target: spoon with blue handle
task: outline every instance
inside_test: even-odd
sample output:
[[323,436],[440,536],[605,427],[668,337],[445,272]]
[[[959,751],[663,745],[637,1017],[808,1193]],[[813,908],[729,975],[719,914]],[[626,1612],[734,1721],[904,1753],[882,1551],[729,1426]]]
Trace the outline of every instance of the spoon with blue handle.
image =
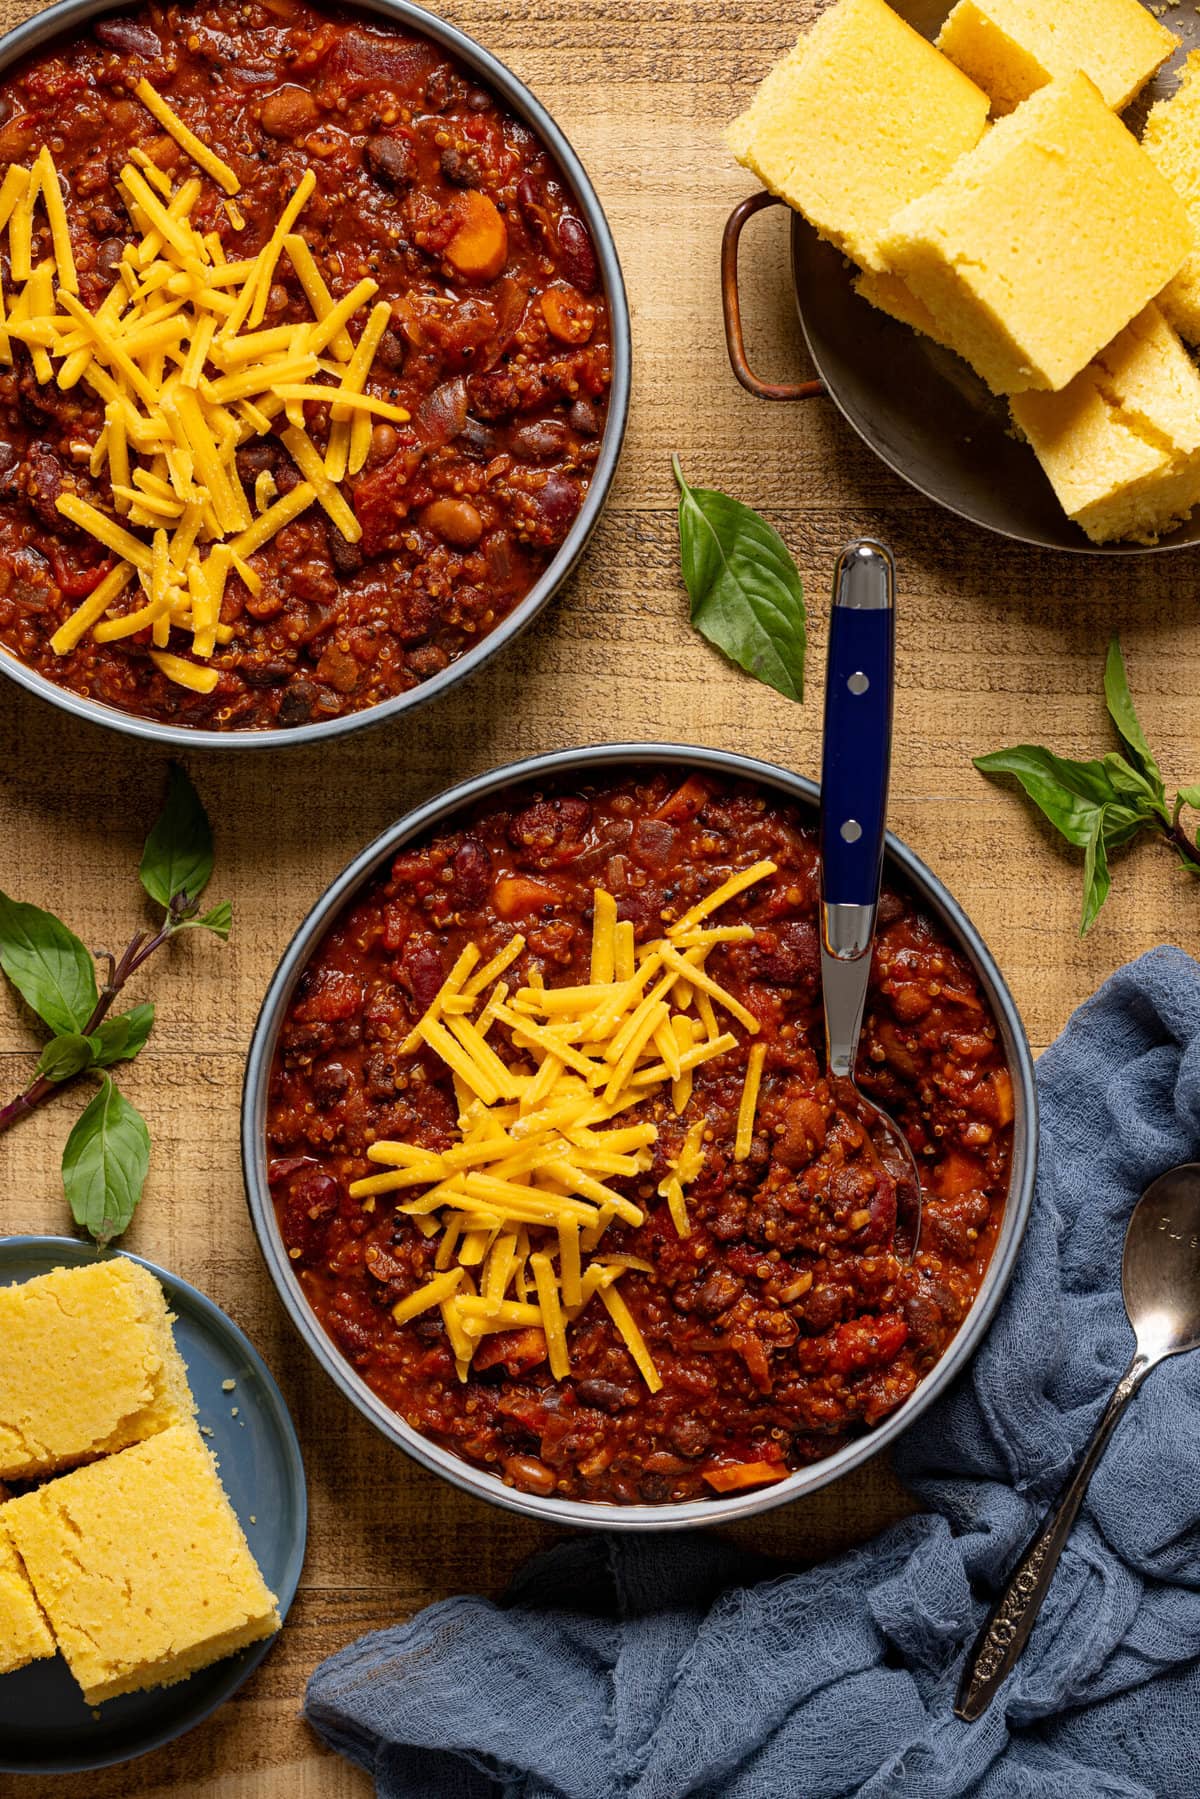
[[884,849],[891,748],[894,681],[894,563],[888,548],[864,538],[848,545],[839,558],[834,580],[826,679],[820,820],[822,971],[828,1078],[836,1103],[866,1129],[878,1179],[895,1187],[895,1250],[904,1259],[914,1256],[920,1234],[920,1179],[911,1149],[897,1125],[856,1087],[855,1070],[874,944]]

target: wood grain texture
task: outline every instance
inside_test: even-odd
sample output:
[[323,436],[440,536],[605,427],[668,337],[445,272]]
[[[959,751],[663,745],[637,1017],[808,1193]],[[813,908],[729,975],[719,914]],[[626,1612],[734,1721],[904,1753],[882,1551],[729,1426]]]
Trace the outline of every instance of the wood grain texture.
[[[155,1156],[144,1202],[127,1244],[200,1285],[250,1333],[280,1380],[305,1446],[312,1501],[310,1545],[301,1594],[279,1645],[236,1700],[179,1744],[107,1775],[9,1783],[28,1799],[144,1799],[182,1792],[203,1799],[361,1799],[370,1783],[321,1749],[297,1716],[306,1676],[334,1648],[457,1590],[495,1593],[549,1532],[452,1491],[387,1447],[310,1365],[262,1268],[244,1207],[236,1140],[242,1059],[263,990],[289,935],[326,883],[363,844],[412,805],[462,777],[532,752],[611,738],[667,738],[735,748],[816,773],[826,590],[840,544],[863,530],[890,540],[900,565],[899,689],[892,823],[965,904],[998,955],[1039,1049],[1112,968],[1163,939],[1194,946],[1199,892],[1160,849],[1148,845],[1120,862],[1112,901],[1085,945],[1076,938],[1080,868],[1015,798],[974,774],[971,754],[1030,738],[1078,755],[1107,744],[1099,684],[1106,640],[1120,629],[1147,729],[1171,781],[1200,778],[1196,557],[1096,561],[1013,550],[933,509],[873,460],[827,402],[774,408],[754,403],[733,381],[723,352],[715,268],[723,218],[751,184],[722,148],[718,131],[814,8],[779,1],[547,0],[536,17],[508,0],[456,0],[453,19],[492,47],[541,95],[575,142],[610,214],[629,284],[635,332],[635,394],[626,450],[611,504],[579,572],[530,637],[413,722],[319,750],[186,758],[219,830],[214,896],[232,899],[236,928],[227,948],[196,935],[154,965],[159,1020],[150,1048],[122,1081],[151,1124]],[[141,917],[134,873],[140,842],[161,798],[164,757],[65,718],[6,682],[0,692],[0,886],[60,911],[91,946],[117,945]],[[801,709],[742,678],[688,631],[678,566],[669,453],[677,448],[692,479],[724,487],[765,510],[793,548],[811,596],[811,698]],[[903,1514],[910,1502],[882,1463],[734,1534],[794,1560],[821,1558]],[[79,1095],[56,1102],[0,1142],[0,1232],[66,1229],[57,1158]],[[744,246],[744,287],[752,355],[764,369],[792,375],[803,364],[788,286],[785,221],[775,214],[755,223]],[[26,1079],[36,1038],[7,993],[0,995],[0,1093]],[[0,0],[0,26],[33,9]]]

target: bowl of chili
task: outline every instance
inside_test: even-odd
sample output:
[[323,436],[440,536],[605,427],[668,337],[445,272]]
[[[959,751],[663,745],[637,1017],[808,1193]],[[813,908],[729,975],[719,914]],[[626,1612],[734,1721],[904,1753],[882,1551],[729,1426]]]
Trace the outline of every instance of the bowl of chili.
[[[1011,995],[979,934],[934,874],[892,837],[859,1079],[902,1123],[924,1172],[925,1233],[911,1266],[894,1256],[886,1186],[834,1114],[820,1072],[815,784],[763,761],[691,746],[624,744],[544,755],[470,780],[408,814],[349,864],[302,923],[268,987],[250,1048],[243,1096],[242,1153],[250,1212],[269,1273],[308,1349],[347,1398],[395,1445],[466,1492],[555,1523],[643,1530],[694,1526],[757,1512],[822,1487],[888,1445],[960,1371],[983,1336],[1010,1276],[1033,1196],[1037,1107],[1031,1054]],[[612,1003],[604,1065],[587,1063],[588,1028],[632,969],[632,990]]]
[[[227,748],[315,742],[400,716],[471,673],[533,621],[577,565],[616,471],[630,397],[630,324],[619,260],[601,205],[574,150],[543,104],[487,49],[409,0],[356,0],[351,8],[299,0],[220,0],[118,11],[98,0],[64,0],[0,38],[0,162],[32,195],[32,277],[11,282],[0,376],[0,670],[66,712],[162,744]],[[176,378],[193,387],[219,450],[236,431],[236,457],[209,482],[225,500],[188,538],[188,495],[202,508],[206,441],[193,409],[136,417]],[[249,270],[285,226],[300,247],[273,255],[240,336],[224,342],[230,262]],[[331,344],[285,366],[303,333],[358,287],[362,305]],[[307,393],[242,395],[249,351],[273,359],[281,386],[307,365]],[[388,307],[362,382],[347,378],[375,311]],[[337,372],[362,398],[331,405],[312,386]],[[151,588],[153,538],[170,535],[162,596]],[[163,237],[147,214],[159,202],[187,219]],[[339,410],[350,433],[348,480],[332,444]],[[122,268],[148,271],[133,302],[116,292]],[[7,188],[0,234],[29,229]],[[198,633],[195,597],[208,583],[213,616]],[[354,449],[356,408],[373,424]],[[214,338],[203,308],[221,308]],[[129,524],[144,532],[129,557]]]

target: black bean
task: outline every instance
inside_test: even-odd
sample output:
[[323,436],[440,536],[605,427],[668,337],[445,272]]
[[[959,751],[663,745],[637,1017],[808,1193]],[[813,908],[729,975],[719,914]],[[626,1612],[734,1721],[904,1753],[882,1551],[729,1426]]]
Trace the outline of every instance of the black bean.
[[417,175],[416,159],[411,144],[405,139],[378,135],[367,138],[364,148],[364,159],[372,175],[382,183],[396,191],[404,191],[413,184]]
[[354,575],[363,565],[363,553],[359,543],[349,541],[332,521],[326,520],[326,532],[331,560],[334,570],[340,575],[345,576]]

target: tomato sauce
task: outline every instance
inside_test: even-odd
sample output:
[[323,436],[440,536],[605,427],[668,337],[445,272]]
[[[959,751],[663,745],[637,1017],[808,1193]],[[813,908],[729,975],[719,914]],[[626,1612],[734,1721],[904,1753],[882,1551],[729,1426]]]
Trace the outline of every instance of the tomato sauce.
[[[968,960],[902,889],[885,889],[858,1073],[863,1088],[899,1120],[921,1168],[924,1203],[921,1248],[911,1265],[894,1254],[894,1192],[857,1122],[837,1109],[822,1073],[816,836],[797,809],[755,787],[695,775],[680,784],[661,774],[515,796],[400,854],[333,926],[302,977],[283,1023],[271,1080],[267,1128],[270,1175],[282,1236],[304,1292],[329,1336],[375,1392],[416,1430],[518,1489],[580,1500],[653,1503],[711,1497],[732,1470],[763,1462],[781,1474],[825,1457],[897,1408],[944,1353],[979,1290],[1006,1199],[1011,1154],[1012,1087],[995,1021]],[[651,1395],[598,1298],[568,1328],[572,1377],[552,1380],[539,1330],[494,1335],[462,1384],[437,1311],[397,1326],[390,1309],[432,1276],[435,1247],[389,1199],[351,1200],[348,1185],[374,1170],[365,1150],[381,1137],[442,1149],[455,1140],[457,1108],[447,1069],[431,1052],[398,1049],[468,941],[489,958],[520,930],[527,941],[511,975],[551,986],[587,981],[594,887],[607,888],[643,943],[735,871],[769,856],[778,872],[721,908],[720,923],[749,923],[755,937],[715,948],[706,970],[756,1017],[767,1055],[749,1157],[734,1161],[734,1137],[750,1039],[736,1023],[737,1047],[699,1068],[682,1117],[658,1093],[622,1115],[622,1122],[654,1121],[659,1134],[650,1171],[612,1182],[646,1211],[643,1226],[610,1225],[603,1246],[646,1259],[655,1272],[628,1272],[620,1286],[664,1383]],[[680,1238],[657,1188],[695,1119],[709,1126],[707,1160],[687,1194],[693,1234]]]
[[[376,423],[367,466],[343,488],[364,532],[353,544],[313,507],[252,558],[261,593],[230,577],[221,618],[235,633],[213,658],[221,677],[210,695],[173,685],[151,662],[149,633],[56,656],[48,640],[110,566],[101,547],[65,521],[55,503],[68,490],[111,513],[112,494],[89,474],[89,457],[103,424],[103,405],[82,383],[66,392],[36,381],[27,349],[14,343],[12,368],[0,368],[0,645],[59,685],[144,718],[211,729],[285,728],[338,717],[405,692],[447,667],[506,618],[553,559],[587,495],[605,424],[611,369],[610,324],[594,246],[570,190],[539,140],[469,73],[430,41],[359,14],[321,9],[302,0],[207,0],[120,14],[25,62],[0,81],[0,170],[48,145],[62,177],[83,304],[96,309],[133,232],[115,180],[136,146],[178,181],[195,171],[131,92],[143,76],[242,179],[237,231],[215,184],[207,180],[192,223],[218,234],[231,262],[259,251],[307,168],[318,178],[300,227],[335,299],[369,275],[393,309],[367,390],[410,411],[409,424]],[[274,435],[243,445],[237,467],[249,494],[264,471],[283,495],[301,476]],[[287,257],[278,263],[264,328],[312,318]],[[456,267],[462,225],[482,215],[499,250]],[[306,424],[322,452],[328,439],[328,407],[306,402]],[[170,649],[186,655],[191,638],[175,631]],[[48,227],[33,259],[50,254]]]

